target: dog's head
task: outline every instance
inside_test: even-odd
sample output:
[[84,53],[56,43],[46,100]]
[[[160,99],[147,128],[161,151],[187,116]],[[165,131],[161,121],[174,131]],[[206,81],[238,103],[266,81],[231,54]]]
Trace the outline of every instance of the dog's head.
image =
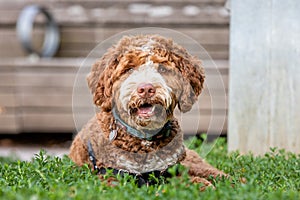
[[116,45],[109,49],[107,53],[97,62],[93,66],[90,74],[88,77],[88,84],[94,97],[94,102],[102,111],[109,112],[115,107],[120,116],[127,124],[138,129],[157,129],[163,127],[166,122],[172,117],[174,108],[178,105],[180,111],[185,112],[189,111],[197,100],[198,96],[202,90],[204,79],[204,71],[199,59],[190,55],[184,48],[178,45],[171,40],[157,35],[142,35],[138,36],[124,37]]

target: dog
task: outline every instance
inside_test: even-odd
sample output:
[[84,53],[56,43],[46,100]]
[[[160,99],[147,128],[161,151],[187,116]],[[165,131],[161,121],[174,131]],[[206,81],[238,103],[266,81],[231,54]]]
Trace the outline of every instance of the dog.
[[127,173],[138,178],[138,185],[151,184],[148,174],[153,173],[159,176],[166,176],[169,167],[179,164],[188,168],[188,172],[193,182],[202,183],[206,186],[212,186],[211,182],[206,179],[210,176],[227,176],[225,173],[213,167],[207,163],[194,151],[187,148],[183,143],[183,134],[178,121],[173,114],[176,107],[182,112],[188,112],[196,101],[203,88],[205,76],[201,61],[188,53],[186,49],[167,38],[157,35],[135,35],[133,36],[124,36],[117,44],[113,46],[93,65],[90,73],[87,78],[88,84],[92,94],[94,103],[99,109],[95,115],[82,129],[75,137],[70,148],[69,157],[79,166],[87,164],[99,174],[105,174],[109,168],[115,173]]

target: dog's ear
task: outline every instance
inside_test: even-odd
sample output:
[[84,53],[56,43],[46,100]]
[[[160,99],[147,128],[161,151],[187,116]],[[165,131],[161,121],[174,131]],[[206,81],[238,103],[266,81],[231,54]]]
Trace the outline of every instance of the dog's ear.
[[181,94],[178,100],[178,106],[181,112],[186,112],[190,110],[195,102],[196,102],[198,97],[202,90],[205,77],[204,72],[201,61],[197,58],[189,55],[189,56],[184,59],[179,59],[179,63],[176,64],[180,66],[180,67],[183,77],[183,85]]
[[112,106],[112,85],[113,81],[111,76],[113,72],[116,68],[118,64],[118,59],[119,53],[115,51],[115,47],[112,47],[104,54],[102,58],[95,63],[93,65],[90,73],[87,78],[88,85],[90,89],[93,96],[93,98],[94,104],[101,108],[103,110],[107,111],[111,110]]

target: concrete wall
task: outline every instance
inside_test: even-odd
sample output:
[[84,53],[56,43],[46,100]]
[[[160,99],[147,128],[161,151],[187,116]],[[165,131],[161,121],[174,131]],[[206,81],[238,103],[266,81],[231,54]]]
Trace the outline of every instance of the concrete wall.
[[238,150],[243,153],[251,151],[255,154],[262,154],[267,151],[272,147],[284,148],[291,151],[300,153],[300,19],[300,1],[290,0],[248,0],[244,1],[236,0],[231,0],[230,61],[229,105],[229,124],[228,128],[229,140],[229,151]]

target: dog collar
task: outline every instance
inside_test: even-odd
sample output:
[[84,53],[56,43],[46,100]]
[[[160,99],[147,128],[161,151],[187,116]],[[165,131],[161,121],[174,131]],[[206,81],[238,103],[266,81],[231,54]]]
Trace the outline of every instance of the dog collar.
[[[127,133],[128,133],[131,135],[140,139],[144,139],[150,141],[164,137],[168,137],[170,133],[171,128],[171,124],[169,120],[166,124],[165,124],[163,128],[154,130],[138,130],[130,126],[122,120],[118,114],[117,113],[115,108],[114,107],[112,111],[115,121],[116,125],[121,126],[121,128],[125,129]],[[117,130],[115,130],[111,129],[111,130],[109,138],[111,141],[115,139],[117,135]]]

